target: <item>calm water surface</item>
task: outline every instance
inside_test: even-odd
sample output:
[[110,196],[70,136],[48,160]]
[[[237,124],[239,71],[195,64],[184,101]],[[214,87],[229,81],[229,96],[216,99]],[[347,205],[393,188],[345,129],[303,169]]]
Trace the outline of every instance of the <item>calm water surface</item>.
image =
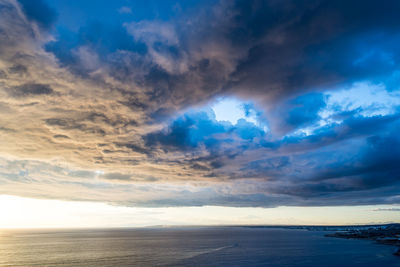
[[0,266],[325,266],[400,266],[400,257],[393,256],[394,247],[376,244],[369,241],[357,240],[349,240],[324,237],[325,232],[298,230],[262,228],[224,227],[204,227],[202,228],[184,228],[88,230],[0,230]]

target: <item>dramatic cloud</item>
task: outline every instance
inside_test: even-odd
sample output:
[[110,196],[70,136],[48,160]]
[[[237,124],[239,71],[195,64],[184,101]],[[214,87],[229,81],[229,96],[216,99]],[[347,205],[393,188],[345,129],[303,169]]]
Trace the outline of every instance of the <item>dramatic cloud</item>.
[[[398,46],[400,39],[400,2],[367,0],[362,3],[355,1],[238,1],[152,1],[129,6],[126,1],[102,2],[95,6],[89,1],[83,1],[77,14],[65,12],[65,4],[74,11],[74,4],[61,1],[28,1],[0,0],[0,174],[0,193],[34,197],[97,201],[123,205],[162,206],[190,206],[207,205],[271,207],[281,205],[317,206],[332,205],[391,204],[400,202],[400,101],[400,50]],[[243,116],[236,121],[219,120],[219,110],[213,107],[219,102],[242,103],[238,106],[220,105],[228,109],[239,108]]]

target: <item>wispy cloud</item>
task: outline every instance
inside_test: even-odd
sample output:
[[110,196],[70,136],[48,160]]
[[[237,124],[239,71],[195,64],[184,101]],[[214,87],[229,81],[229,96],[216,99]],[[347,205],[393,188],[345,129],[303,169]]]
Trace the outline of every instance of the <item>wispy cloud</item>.
[[400,212],[400,208],[379,208],[377,209],[372,210],[374,211],[389,211]]

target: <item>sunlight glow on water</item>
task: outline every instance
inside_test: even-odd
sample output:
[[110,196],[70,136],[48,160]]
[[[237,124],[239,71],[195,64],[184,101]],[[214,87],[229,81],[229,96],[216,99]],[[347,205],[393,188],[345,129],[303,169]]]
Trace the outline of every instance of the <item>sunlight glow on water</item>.
[[393,247],[375,244],[364,240],[352,240],[324,237],[325,232],[266,228],[228,227],[175,227],[171,228],[111,229],[74,230],[70,229],[60,230],[16,230],[0,231],[0,266],[94,266],[227,266],[333,266],[398,266],[399,260],[393,254]]

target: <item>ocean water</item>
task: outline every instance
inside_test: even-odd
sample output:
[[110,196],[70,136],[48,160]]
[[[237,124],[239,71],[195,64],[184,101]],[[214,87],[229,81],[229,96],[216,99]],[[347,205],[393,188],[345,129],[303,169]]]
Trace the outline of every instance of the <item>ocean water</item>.
[[327,232],[271,228],[221,227],[186,227],[184,228],[165,228],[86,230],[0,230],[0,266],[154,266],[325,266],[400,266],[400,257],[392,255],[396,248],[362,240],[352,240],[324,237]]

